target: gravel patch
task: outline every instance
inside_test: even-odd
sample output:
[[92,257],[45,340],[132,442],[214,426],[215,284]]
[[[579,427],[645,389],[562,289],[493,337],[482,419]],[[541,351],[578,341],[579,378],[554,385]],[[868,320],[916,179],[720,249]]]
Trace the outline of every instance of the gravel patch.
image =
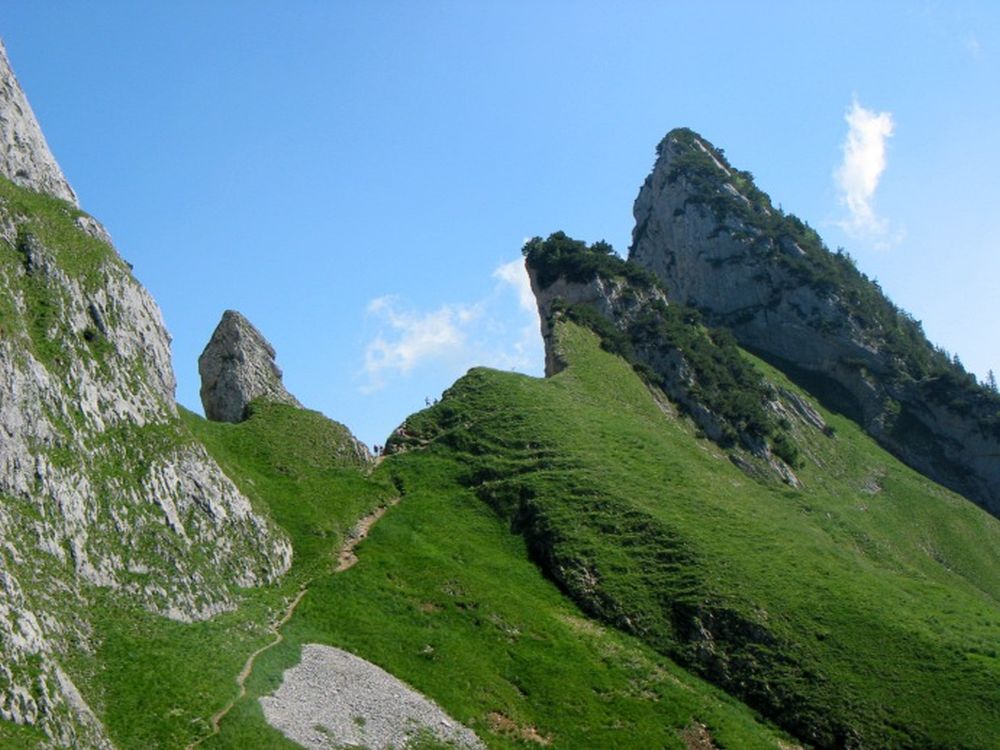
[[260,697],[260,701],[266,721],[293,741],[310,750],[332,750],[336,748],[362,747],[371,750],[400,750],[409,746],[411,740],[429,734],[458,748],[485,750],[485,746],[471,730],[452,719],[436,704],[377,666],[343,650],[323,645],[308,644],[303,647],[301,662],[285,672],[281,686],[273,695]]

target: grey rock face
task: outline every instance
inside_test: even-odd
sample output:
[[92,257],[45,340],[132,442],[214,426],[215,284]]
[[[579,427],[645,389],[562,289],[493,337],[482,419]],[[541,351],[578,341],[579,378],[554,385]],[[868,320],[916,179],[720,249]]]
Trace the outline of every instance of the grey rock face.
[[[260,515],[177,418],[169,339],[158,307],[113,248],[101,226],[70,204],[41,205],[37,215],[18,208],[20,190],[45,189],[72,198],[52,161],[53,170],[29,171],[25,187],[0,186],[13,200],[0,199],[0,387],[0,716],[15,722],[40,726],[54,745],[64,747],[111,747],[103,727],[66,672],[67,655],[93,647],[87,608],[98,587],[175,620],[196,621],[234,607],[238,588],[272,582],[289,568],[292,549],[282,533]],[[5,98],[0,98],[0,121],[12,136],[7,144],[24,145],[28,108],[3,59]],[[35,169],[52,158],[37,147],[4,158]]]
[[199,371],[201,378],[201,397],[206,417],[211,420],[235,423],[244,420],[246,407],[253,399],[262,398],[275,402],[301,407],[300,403],[283,387],[281,370],[275,364],[275,350],[257,329],[239,312],[227,309],[199,359]]
[[[843,290],[814,283],[796,271],[795,261],[806,256],[805,249],[784,235],[768,236],[749,217],[770,218],[775,210],[766,196],[751,190],[747,176],[722,163],[710,143],[675,130],[661,144],[656,163],[634,203],[635,228],[629,260],[654,273],[662,281],[672,301],[688,304],[701,311],[710,325],[730,328],[741,345],[778,363],[789,363],[821,380],[842,397],[842,407],[886,448],[923,474],[963,494],[992,513],[1000,516],[1000,438],[979,426],[974,414],[961,414],[927,397],[928,384],[898,376],[902,368],[887,344],[885,329],[844,298]],[[682,167],[696,150],[711,158],[701,168],[716,171],[707,180]],[[710,195],[705,195],[705,184],[715,185]]]
[[22,186],[57,197],[77,205],[77,198],[51,153],[33,112],[11,68],[4,45],[0,41],[0,174]]
[[593,308],[621,329],[626,328],[636,314],[654,299],[666,303],[666,296],[659,290],[632,290],[625,280],[605,278],[599,275],[587,283],[572,282],[562,276],[544,288],[540,283],[537,272],[529,266],[528,271],[531,287],[536,299],[541,323],[541,330],[545,351],[545,374],[548,378],[565,368],[565,363],[559,352],[558,344],[553,335],[553,308],[558,299],[568,305],[583,304]]

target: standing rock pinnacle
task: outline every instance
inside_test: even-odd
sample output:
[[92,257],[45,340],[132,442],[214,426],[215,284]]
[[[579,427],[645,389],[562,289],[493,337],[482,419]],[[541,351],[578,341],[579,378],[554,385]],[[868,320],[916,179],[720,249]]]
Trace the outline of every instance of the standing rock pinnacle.
[[239,312],[228,309],[223,315],[208,344],[199,358],[199,371],[202,383],[200,393],[206,417],[212,421],[239,422],[245,418],[247,405],[254,399],[261,398],[298,407],[302,405],[283,387],[281,370],[275,364],[275,350],[257,329]]

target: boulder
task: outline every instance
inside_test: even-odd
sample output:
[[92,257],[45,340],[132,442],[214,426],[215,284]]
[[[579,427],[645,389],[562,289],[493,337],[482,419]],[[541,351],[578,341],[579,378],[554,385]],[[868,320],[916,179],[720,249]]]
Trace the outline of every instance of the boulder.
[[282,374],[275,362],[275,350],[259,331],[241,314],[234,310],[226,310],[223,315],[209,342],[199,358],[199,371],[202,383],[200,393],[205,415],[209,420],[236,423],[246,418],[246,407],[252,400],[260,398],[301,408],[301,404],[284,388]]

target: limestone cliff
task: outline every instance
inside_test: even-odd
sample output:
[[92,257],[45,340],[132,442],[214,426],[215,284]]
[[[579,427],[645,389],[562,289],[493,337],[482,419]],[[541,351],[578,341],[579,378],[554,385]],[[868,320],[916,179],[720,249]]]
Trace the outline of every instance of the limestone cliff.
[[561,276],[544,286],[537,268],[529,264],[528,269],[530,283],[538,307],[545,354],[545,376],[549,377],[564,369],[565,364],[560,355],[557,343],[553,336],[553,319],[557,312],[567,307],[582,305],[591,308],[617,327],[624,329],[648,303],[654,300],[666,303],[666,295],[658,288],[633,290],[625,279],[596,275],[588,281],[574,281]]
[[728,327],[743,346],[778,364],[826,398],[828,404],[857,419],[879,442],[922,473],[962,493],[995,515],[1000,513],[1000,401],[926,341],[919,324],[885,298],[876,284],[857,271],[848,255],[830,253],[813,230],[793,216],[784,215],[754,184],[751,174],[733,169],[719,149],[687,128],[670,132],[658,146],[658,157],[634,204],[635,226],[629,260],[658,276],[672,301],[693,305],[711,325]]
[[109,745],[100,724],[68,673],[66,656],[73,651],[95,649],[87,614],[94,592],[101,590],[140,603],[150,611],[179,620],[205,619],[234,605],[237,588],[264,584],[283,574],[290,565],[291,548],[284,536],[253,507],[178,420],[168,337],[158,307],[115,251],[101,225],[76,208],[74,196],[49,151],[4,56],[0,55],[0,135],[5,151],[0,166],[0,406],[0,718],[39,726],[58,746],[101,747]]
[[58,197],[77,206],[77,198],[51,153],[32,110],[11,68],[4,45],[0,40],[0,172],[18,185]]

